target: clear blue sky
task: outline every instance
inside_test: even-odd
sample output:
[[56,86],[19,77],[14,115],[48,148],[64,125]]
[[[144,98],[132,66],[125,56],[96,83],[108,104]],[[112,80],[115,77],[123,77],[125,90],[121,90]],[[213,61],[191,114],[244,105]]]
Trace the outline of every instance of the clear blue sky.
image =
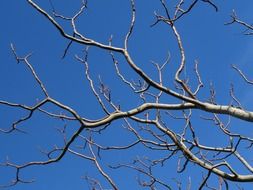
[[[29,105],[33,105],[39,100],[43,100],[43,95],[31,74],[23,64],[17,64],[11,51],[10,44],[13,43],[19,56],[23,56],[33,52],[29,60],[42,80],[51,96],[61,102],[73,108],[80,114],[91,119],[97,119],[103,116],[103,113],[94,97],[85,78],[83,65],[76,61],[75,55],[83,56],[82,51],[85,47],[77,44],[71,46],[65,59],[60,59],[68,43],[50,23],[24,0],[5,0],[1,2],[0,13],[1,20],[0,41],[0,100]],[[188,77],[193,75],[194,60],[199,60],[199,68],[205,87],[202,93],[202,101],[208,99],[209,83],[212,82],[217,92],[217,102],[228,105],[230,101],[229,92],[230,84],[234,83],[236,95],[247,109],[253,109],[252,99],[253,88],[245,84],[231,68],[231,64],[235,64],[244,70],[246,74],[253,77],[252,70],[253,50],[253,37],[242,35],[242,28],[235,26],[224,26],[225,22],[229,21],[231,12],[234,8],[238,15],[248,21],[253,21],[252,9],[253,1],[247,0],[242,2],[233,0],[229,1],[216,1],[220,11],[216,13],[208,4],[201,3],[187,16],[177,23],[178,29],[182,36],[187,58],[187,67],[185,73]],[[171,61],[164,77],[168,85],[173,86],[172,73],[176,70],[179,59],[179,54],[176,43],[167,25],[159,24],[151,29],[150,25],[155,21],[154,12],[165,14],[158,0],[136,1],[137,16],[136,21],[136,26],[129,45],[129,51],[136,64],[156,80],[157,76],[154,66],[149,62],[152,60],[161,63],[165,60],[168,51],[171,55]],[[77,123],[73,123],[49,118],[42,114],[36,112],[30,121],[22,123],[19,127],[28,133],[26,134],[15,132],[8,134],[0,133],[0,162],[5,162],[7,156],[12,161],[19,164],[29,161],[46,159],[38,150],[49,150],[55,145],[62,146],[62,135],[58,133],[56,129],[67,125],[68,138],[77,127]],[[113,44],[123,48],[123,40],[129,26],[131,16],[130,11],[130,4],[128,0],[112,0],[108,1],[90,0],[88,4],[88,8],[77,24],[80,32],[93,39],[106,44],[111,35],[113,35]],[[77,190],[87,188],[87,182],[81,178],[86,175],[100,179],[96,169],[90,163],[67,153],[65,158],[58,163],[47,166],[32,167],[23,171],[21,176],[27,179],[35,179],[34,184],[19,184],[11,189],[20,190],[72,189]],[[99,75],[112,91],[112,97],[115,102],[121,105],[124,110],[140,105],[141,101],[117,78],[113,64],[107,51],[91,48],[89,54],[90,73],[98,87],[99,82],[98,77]],[[134,137],[122,128],[122,122],[115,122],[102,134],[95,137],[97,141],[106,145],[124,145],[134,141]],[[170,184],[176,185],[172,178],[176,178],[186,183],[189,176],[192,176],[192,190],[200,181],[194,181],[194,175],[201,175],[202,170],[193,166],[183,174],[176,174],[176,159],[171,159],[161,171],[155,171],[165,180],[169,179]],[[114,151],[111,155],[108,151],[102,153],[102,162],[107,163],[126,162],[138,156],[144,156],[157,157],[156,153],[147,152],[138,146],[127,152]],[[107,169],[118,185],[124,189],[139,189],[135,179],[138,174],[125,170],[112,171]],[[6,129],[15,121],[28,113],[0,105],[0,127]],[[58,13],[70,16],[80,8],[80,0],[66,1],[52,0],[54,7]],[[200,121],[199,132],[204,142],[210,143],[215,139],[222,144],[223,140],[207,132],[214,130],[208,128],[211,123],[204,127]],[[8,183],[14,176],[15,172],[12,168],[0,167],[0,185]],[[123,73],[128,75],[130,80],[139,78],[133,73],[122,59],[118,56]],[[248,124],[235,121],[234,126],[235,130],[247,134],[251,128]],[[40,0],[36,2],[47,11],[51,11],[50,1]],[[62,111],[50,105],[43,107],[56,113]],[[71,33],[71,27],[60,20],[67,31]],[[181,127],[176,123],[169,124],[174,128]],[[74,145],[82,145],[79,141]],[[105,188],[110,187],[105,183]],[[245,188],[250,188],[247,183]]]

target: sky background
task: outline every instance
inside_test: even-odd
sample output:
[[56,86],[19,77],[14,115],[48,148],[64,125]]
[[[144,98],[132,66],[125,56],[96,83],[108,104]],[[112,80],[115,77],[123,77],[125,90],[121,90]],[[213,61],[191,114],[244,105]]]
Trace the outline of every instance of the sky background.
[[[1,21],[0,40],[0,100],[29,105],[33,105],[44,97],[33,77],[24,64],[16,62],[10,48],[10,43],[14,44],[18,55],[22,56],[33,53],[29,60],[52,97],[76,110],[79,114],[91,119],[98,119],[104,115],[92,93],[84,74],[84,66],[75,60],[74,55],[82,57],[85,46],[77,44],[71,46],[65,58],[61,58],[68,43],[49,22],[25,1],[5,0],[1,2],[0,13]],[[242,3],[236,0],[226,1],[216,1],[220,11],[216,13],[213,8],[204,3],[200,3],[190,14],[182,18],[176,25],[181,35],[186,53],[187,65],[184,75],[190,77],[194,84],[195,79],[193,75],[194,61],[198,59],[200,72],[205,87],[200,93],[200,100],[208,100],[209,84],[213,84],[216,90],[217,102],[221,104],[230,104],[229,89],[232,82],[234,85],[236,94],[245,108],[253,110],[252,98],[253,87],[246,84],[231,67],[231,64],[235,64],[243,70],[247,76],[252,78],[253,38],[242,34],[243,29],[236,25],[224,26],[224,22],[231,21],[229,16],[234,8],[239,17],[249,22],[253,21],[252,9],[253,1],[246,0]],[[172,87],[174,74],[178,67],[179,55],[175,40],[168,26],[161,23],[154,27],[149,27],[155,21],[154,12],[165,14],[158,0],[136,1],[137,16],[135,29],[129,44],[129,52],[136,64],[140,67],[154,79],[158,78],[157,72],[149,61],[164,62],[169,51],[172,59],[164,72],[164,80],[165,84]],[[11,161],[21,164],[27,161],[47,159],[38,150],[49,150],[55,145],[61,146],[63,143],[61,134],[55,129],[67,126],[68,137],[78,128],[77,123],[55,120],[35,111],[33,118],[19,126],[28,133],[26,134],[15,132],[8,134],[0,133],[0,161],[5,163],[7,156]],[[115,0],[103,1],[95,0],[88,2],[88,8],[76,24],[80,32],[97,41],[107,44],[109,38],[113,34],[113,45],[123,48],[123,39],[128,30],[131,17],[129,0],[119,1]],[[34,184],[19,184],[11,189],[17,190],[28,189],[44,190],[49,189],[87,189],[87,182],[81,177],[87,175],[101,179],[93,165],[89,162],[68,154],[61,162],[47,166],[32,167],[24,170],[21,175],[26,179],[35,179]],[[121,105],[122,110],[126,110],[142,103],[140,99],[118,80],[114,67],[108,52],[94,47],[89,49],[89,58],[90,74],[98,88],[99,83],[98,76],[100,76],[104,82],[111,89],[113,101]],[[99,142],[105,145],[125,145],[135,140],[133,135],[129,134],[122,126],[123,122],[115,121],[103,134],[93,137]],[[192,190],[201,182],[193,179],[195,175],[202,175],[203,170],[193,166],[183,174],[176,174],[176,159],[171,159],[163,169],[154,172],[164,180],[170,179],[169,184],[177,185],[171,178],[176,178],[186,184],[188,179],[192,175]],[[157,157],[156,153],[146,152],[140,145],[126,152],[103,152],[103,159],[104,163],[128,162],[138,156]],[[121,189],[129,189],[131,184],[131,189],[139,189],[135,179],[138,174],[130,170],[108,171]],[[217,132],[212,123],[203,123],[197,119],[199,112],[195,112],[196,123],[201,140],[207,144],[224,142],[222,138],[215,135]],[[0,128],[7,129],[16,120],[26,115],[26,112],[0,105]],[[57,13],[72,16],[80,7],[80,0],[51,0]],[[232,119],[232,129],[243,134],[253,135],[251,124]],[[15,172],[12,168],[0,167],[0,185],[8,183],[14,176]],[[138,76],[131,70],[121,56],[117,56],[122,73],[127,74],[129,80],[137,80]],[[38,5],[51,13],[52,8],[49,1],[37,0]],[[171,127],[177,131],[182,123],[169,120]],[[42,107],[57,113],[63,111],[51,105]],[[71,28],[69,24],[60,20],[59,21],[71,35]],[[172,98],[164,97],[163,101],[175,102]],[[244,188],[248,189],[253,187],[249,182]],[[110,187],[102,180],[105,188]],[[83,142],[77,141],[74,145],[79,145]],[[246,156],[251,157],[250,153],[245,152]],[[212,185],[217,185],[216,180]]]

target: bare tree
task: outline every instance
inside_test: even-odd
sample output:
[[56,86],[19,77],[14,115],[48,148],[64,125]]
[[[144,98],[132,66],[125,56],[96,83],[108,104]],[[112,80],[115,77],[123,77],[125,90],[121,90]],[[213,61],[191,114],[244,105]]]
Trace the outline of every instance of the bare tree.
[[[157,0],[158,9],[154,7],[154,19],[150,26],[151,30],[161,25],[171,30],[167,33],[177,44],[176,54],[168,53],[163,63],[152,61],[149,65],[143,66],[133,58],[131,50],[131,42],[135,40],[135,28],[138,28],[138,8],[134,0],[129,0],[129,28],[125,33],[122,45],[114,45],[114,36],[108,36],[108,42],[102,42],[79,31],[80,20],[86,17],[86,11],[96,9],[83,0],[79,9],[74,15],[68,16],[59,12],[53,1],[49,1],[50,9],[45,9],[38,3],[32,0],[27,0],[27,4],[31,6],[34,10],[57,30],[59,35],[68,41],[63,53],[62,60],[72,56],[71,47],[78,45],[82,50],[74,55],[75,61],[84,68],[83,75],[90,89],[89,94],[84,94],[84,99],[93,95],[97,102],[93,107],[85,107],[76,109],[63,101],[54,97],[42,79],[42,74],[37,71],[34,66],[33,54],[20,55],[20,49],[25,47],[16,47],[14,42],[11,46],[12,53],[19,64],[24,64],[41,92],[41,98],[35,99],[33,104],[24,104],[11,101],[1,95],[0,103],[1,107],[14,109],[20,111],[23,116],[12,122],[10,129],[2,125],[1,133],[7,135],[13,134],[26,135],[28,129],[24,129],[23,124],[27,125],[39,115],[41,120],[52,119],[63,122],[63,126],[57,129],[63,140],[61,144],[56,142],[54,146],[40,148],[41,159],[21,161],[17,158],[7,158],[1,165],[13,169],[15,175],[9,183],[1,185],[5,187],[34,182],[33,176],[23,177],[22,172],[34,167],[49,166],[60,162],[67,156],[74,155],[95,168],[99,175],[93,176],[84,170],[83,179],[87,181],[90,189],[125,189],[130,188],[122,186],[122,182],[131,171],[136,177],[135,182],[127,182],[143,188],[154,189],[228,189],[232,186],[241,189],[241,182],[253,182],[253,170],[251,154],[253,139],[251,134],[237,129],[233,124],[238,125],[238,121],[245,123],[253,123],[253,112],[247,109],[236,96],[235,91],[236,87],[232,83],[229,93],[224,90],[224,94],[228,96],[229,102],[220,101],[213,84],[203,78],[199,69],[199,61],[195,60],[194,64],[186,62],[187,55],[182,36],[177,26],[196,9],[202,9],[197,6],[206,6],[211,13],[219,12],[219,7],[212,0],[173,1]],[[105,82],[102,74],[95,78],[91,69],[105,63],[95,63],[89,60],[92,51],[107,53],[113,65],[117,83]],[[239,19],[234,10],[227,25],[238,24],[245,29],[244,34],[252,35],[253,26]],[[253,83],[239,67],[233,64],[231,69],[236,71],[237,80],[243,79],[249,86]],[[113,130],[121,130],[117,139],[122,141],[115,144],[111,143],[111,139],[101,138],[104,134],[107,138],[118,133]],[[83,113],[81,109],[90,110],[95,110],[100,116],[90,118]],[[127,97],[117,97],[117,91],[129,91]],[[113,155],[119,153],[125,154],[124,159],[115,159]],[[194,72],[186,72],[186,63],[188,70],[192,68]],[[215,85],[215,76],[212,77]],[[44,139],[46,145],[47,139]]]

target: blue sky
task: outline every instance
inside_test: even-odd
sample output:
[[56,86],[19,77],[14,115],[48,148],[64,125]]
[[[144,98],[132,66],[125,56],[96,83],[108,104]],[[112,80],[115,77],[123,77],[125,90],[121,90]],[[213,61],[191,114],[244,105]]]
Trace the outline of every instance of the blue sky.
[[[84,74],[84,66],[75,60],[74,55],[82,57],[84,46],[77,44],[71,46],[66,57],[61,59],[64,51],[68,43],[49,22],[25,1],[6,0],[2,3],[0,14],[2,21],[0,33],[0,99],[21,104],[33,105],[39,100],[43,100],[43,94],[24,64],[16,62],[10,48],[12,42],[16,48],[18,55],[23,56],[32,53],[30,61],[52,97],[73,108],[80,114],[91,119],[97,119],[104,115],[92,93]],[[224,26],[225,22],[229,21],[231,12],[235,9],[239,17],[249,22],[253,20],[252,9],[253,1],[247,0],[243,3],[234,0],[216,2],[220,12],[215,12],[213,8],[204,3],[200,3],[192,12],[177,23],[185,47],[187,63],[185,74],[194,81],[193,72],[194,60],[198,60],[200,73],[205,86],[201,93],[201,100],[208,100],[209,83],[212,82],[217,92],[217,103],[226,104],[230,102],[229,92],[230,84],[234,84],[236,95],[247,109],[252,109],[253,105],[251,101],[253,92],[252,86],[246,85],[236,72],[231,68],[231,64],[235,64],[243,70],[247,75],[252,77],[252,58],[253,38],[242,34],[243,29],[236,25]],[[165,14],[158,0],[136,1],[137,16],[136,21],[136,26],[129,45],[129,51],[135,63],[153,78],[157,80],[157,74],[150,60],[162,63],[170,51],[171,61],[165,71],[164,78],[166,84],[173,86],[173,74],[178,67],[179,55],[175,40],[168,26],[161,23],[154,27],[149,27],[155,21],[154,12]],[[27,161],[47,159],[38,151],[63,145],[62,135],[55,129],[67,126],[68,137],[78,128],[77,123],[57,120],[36,112],[32,119],[20,125],[27,134],[15,132],[8,134],[0,133],[0,161],[5,162],[7,156],[11,161],[21,164]],[[124,36],[128,30],[131,18],[130,9],[130,4],[128,0],[119,1],[115,0],[105,1],[94,0],[88,2],[88,8],[77,24],[80,31],[90,38],[106,44],[111,35],[113,35],[113,44],[122,48]],[[23,171],[21,176],[27,179],[36,179],[33,184],[19,184],[11,189],[34,189],[38,190],[53,189],[87,189],[87,182],[81,178],[86,175],[100,179],[98,172],[90,162],[81,159],[68,153],[65,158],[58,163],[47,166],[32,167]],[[125,110],[141,104],[141,100],[131,92],[129,88],[123,85],[115,73],[114,66],[107,51],[92,47],[89,51],[89,58],[90,74],[97,86],[99,85],[98,75],[111,90],[113,100]],[[105,145],[124,145],[134,141],[134,137],[125,130],[122,126],[125,122],[115,121],[103,134],[93,137],[99,142]],[[185,183],[191,175],[193,188],[201,182],[194,180],[194,175],[201,175],[203,171],[194,165],[183,174],[176,174],[177,155],[175,159],[171,159],[163,169],[155,172],[164,180],[169,179],[168,183],[175,187],[176,183],[171,179],[175,177]],[[103,163],[127,162],[137,156],[144,156],[157,157],[156,153],[144,150],[142,146],[138,146],[126,152],[103,152]],[[136,180],[137,173],[130,170],[118,170],[117,172],[107,169],[120,188],[126,189],[132,185],[131,189],[139,189]],[[0,126],[5,129],[18,119],[26,115],[23,111],[0,105]],[[196,124],[199,128],[200,139],[207,143],[213,143],[214,137],[218,142],[223,143],[223,139],[215,136],[217,130],[212,128],[212,123],[204,123],[198,120],[198,112],[196,112]],[[71,17],[80,7],[80,0],[67,1],[51,0],[57,12]],[[16,172],[12,169],[0,166],[0,185],[10,182]],[[123,60],[121,56],[116,55],[123,73],[128,75],[128,80],[137,80],[138,77]],[[251,127],[248,123],[233,120],[232,130],[248,134]],[[52,11],[49,1],[38,1],[37,3],[47,11]],[[58,113],[62,111],[50,104],[42,108]],[[181,127],[179,122],[168,120],[172,128],[176,130]],[[71,33],[70,25],[60,21],[67,31]],[[108,184],[101,179],[105,188],[109,188]],[[172,99],[165,97],[163,101],[172,101]],[[81,145],[81,141],[77,141],[74,145]],[[250,184],[246,184],[245,188],[251,188]],[[216,181],[210,183],[216,185]],[[250,156],[246,151],[246,155]]]

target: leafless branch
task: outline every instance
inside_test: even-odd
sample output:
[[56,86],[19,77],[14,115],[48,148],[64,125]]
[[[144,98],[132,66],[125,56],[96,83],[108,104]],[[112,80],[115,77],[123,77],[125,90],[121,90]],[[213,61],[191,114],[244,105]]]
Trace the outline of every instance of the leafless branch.
[[[134,0],[130,0],[130,10],[131,16],[130,23],[122,41],[122,48],[113,45],[111,36],[107,45],[89,37],[79,31],[77,21],[85,12],[88,2],[83,0],[78,10],[71,16],[67,16],[57,13],[51,0],[49,2],[53,13],[49,13],[32,0],[26,0],[39,13],[44,16],[69,43],[65,49],[62,59],[66,56],[71,45],[76,43],[86,47],[83,56],[76,55],[75,59],[85,66],[83,74],[87,81],[92,94],[96,99],[103,115],[95,119],[90,119],[73,108],[50,96],[48,91],[30,61],[31,54],[20,57],[11,43],[11,50],[17,62],[25,65],[41,91],[44,98],[30,105],[8,101],[0,97],[0,106],[4,106],[24,112],[25,116],[20,117],[12,122],[11,127],[7,129],[1,128],[0,133],[26,132],[18,126],[33,119],[35,112],[44,116],[62,121],[65,125],[57,130],[62,136],[62,146],[54,145],[50,150],[40,150],[47,160],[33,160],[18,164],[7,159],[1,166],[14,168],[15,172],[15,177],[9,184],[1,186],[6,188],[22,183],[30,183],[35,180],[24,180],[20,172],[27,167],[49,165],[60,161],[68,154],[72,154],[92,164],[103,179],[115,190],[121,188],[106,169],[119,169],[128,168],[138,172],[137,181],[141,187],[154,190],[160,187],[167,189],[173,189],[169,181],[160,179],[155,171],[158,167],[163,168],[171,161],[177,162],[177,170],[179,174],[194,166],[201,168],[208,173],[201,179],[199,189],[207,188],[212,189],[229,189],[228,181],[241,182],[253,182],[253,167],[249,155],[245,156],[243,151],[251,150],[253,145],[253,138],[248,134],[241,134],[231,126],[232,118],[253,123],[253,111],[244,109],[235,94],[235,86],[231,85],[230,93],[231,103],[227,104],[218,104],[214,86],[211,81],[210,89],[204,89],[204,80],[198,68],[198,61],[195,61],[194,72],[196,79],[192,81],[186,72],[184,77],[182,72],[189,68],[187,54],[178,22],[195,9],[199,3],[204,3],[218,11],[217,5],[212,0],[193,0],[189,1],[181,0],[172,3],[160,0],[160,5],[163,9],[164,15],[154,12],[156,20],[151,26],[155,26],[159,23],[165,24],[171,31],[172,36],[177,43],[176,50],[179,56],[173,70],[169,70],[169,62],[174,61],[169,53],[163,64],[152,60],[153,74],[148,74],[139,65],[132,55],[129,43],[134,37],[137,15],[137,8]],[[136,95],[137,103],[132,103],[130,99],[123,97],[128,100],[122,103],[128,106],[116,104],[114,93],[110,81],[103,80],[103,76],[99,75],[97,80],[93,78],[88,50],[93,47],[109,54],[117,76],[115,80],[120,80],[122,85],[119,90],[127,86]],[[109,153],[123,151],[132,151],[141,147],[148,153],[155,152],[151,157],[144,155],[126,163],[118,163],[108,168],[103,161],[103,153]],[[100,141],[99,137],[103,135],[108,128],[113,129],[115,123],[132,139],[121,144]],[[203,138],[207,134],[200,134],[200,128],[210,126],[223,138],[222,144],[217,145],[214,139],[209,145]],[[252,34],[253,26],[239,19],[234,10],[229,24],[237,23],[246,29],[245,34]],[[83,178],[88,182],[90,189],[104,189],[100,179],[96,179],[87,175]],[[134,73],[138,80],[131,80],[127,72],[122,71],[122,64],[126,64]],[[253,83],[236,65],[231,67],[238,72],[245,82],[252,85]],[[210,186],[208,182],[212,176],[217,177],[218,188]],[[166,81],[167,68],[174,76],[172,81]],[[70,24],[72,32],[68,33],[61,21]],[[174,177],[178,189],[183,189],[182,181]],[[72,123],[76,126],[68,131],[67,123]],[[192,188],[191,178],[189,178],[187,190]],[[49,109],[47,105],[57,108],[57,112]],[[239,170],[236,164],[240,164],[241,168]],[[195,122],[198,118],[202,122]],[[210,94],[204,90],[209,90]],[[118,124],[121,121],[123,125]]]

